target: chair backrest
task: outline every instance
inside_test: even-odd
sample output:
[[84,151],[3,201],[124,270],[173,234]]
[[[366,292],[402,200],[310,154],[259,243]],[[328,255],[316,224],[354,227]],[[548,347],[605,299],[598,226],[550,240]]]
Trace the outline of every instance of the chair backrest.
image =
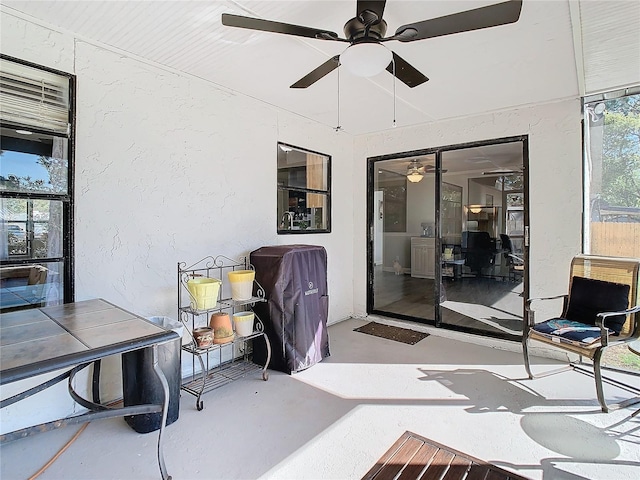
[[505,257],[508,256],[508,253],[513,253],[512,244],[510,238],[507,234],[500,234],[501,247],[505,252]]
[[466,248],[470,250],[491,251],[493,247],[492,241],[489,233],[484,231],[466,231],[462,233],[464,238],[466,238],[466,245],[462,245],[467,247]]
[[500,234],[501,247],[503,251],[503,257],[507,266],[512,267],[513,265],[513,258],[509,255],[513,253],[513,249],[510,237],[506,234]]
[[[640,259],[634,258],[612,257],[589,255],[577,255],[571,262],[570,283],[574,277],[579,277],[598,280],[620,284],[629,285],[629,299],[628,306],[631,307],[638,305],[638,289],[640,266]],[[640,320],[640,315],[636,313],[628,316],[619,334],[625,337],[633,334],[637,331]]]
[[493,260],[495,247],[488,232],[481,231],[477,232],[473,231],[462,231],[463,245],[463,252],[465,256],[465,264],[470,268],[472,272],[476,272],[480,273],[482,269],[491,266]]
[[35,265],[30,268],[30,270],[27,285],[37,285],[46,283],[47,276],[48,270],[44,267],[39,265]]

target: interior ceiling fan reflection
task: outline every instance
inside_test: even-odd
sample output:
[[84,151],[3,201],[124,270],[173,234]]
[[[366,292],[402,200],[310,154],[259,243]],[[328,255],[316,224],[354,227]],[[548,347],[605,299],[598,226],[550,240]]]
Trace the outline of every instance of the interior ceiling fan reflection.
[[426,170],[433,171],[435,171],[435,166],[433,165],[428,165],[424,166],[417,160],[412,160],[409,164],[407,168],[407,175],[414,173],[426,173]]
[[[436,169],[435,165],[431,164],[422,165],[419,160],[415,159],[411,160],[407,167],[407,176],[413,173],[426,174],[431,173],[435,173]],[[443,169],[441,173],[446,173],[448,169]]]
[[484,171],[483,170],[482,175],[489,176],[506,176],[522,174],[522,169],[496,169],[494,170],[488,171]]
[[[401,171],[404,173],[400,173],[397,168],[395,170],[391,170],[383,168],[378,168],[378,174],[382,175],[384,174],[388,174],[402,177],[406,177],[412,173],[416,173],[422,175],[435,174],[436,170],[434,166],[430,165],[421,168],[416,171],[413,171],[408,169]],[[447,171],[445,168],[441,173],[446,173]]]
[[408,86],[412,88],[428,81],[427,77],[398,55],[381,44],[393,40],[405,43],[508,24],[516,22],[519,18],[523,0],[513,0],[400,26],[393,35],[386,37],[387,24],[383,17],[386,0],[357,0],[356,16],[345,23],[343,27],[345,38],[340,38],[336,32],[274,21],[229,14],[222,14],[222,25],[316,39],[349,43],[344,53],[333,57],[290,86],[290,88],[307,88],[343,64],[355,75],[372,76],[385,69]]
[[[435,174],[436,170],[436,166],[431,164],[423,165],[416,159],[414,159],[408,164],[406,176],[408,180],[412,183],[416,183],[420,182],[425,175],[430,174]],[[446,174],[447,170],[446,169],[441,171]]]

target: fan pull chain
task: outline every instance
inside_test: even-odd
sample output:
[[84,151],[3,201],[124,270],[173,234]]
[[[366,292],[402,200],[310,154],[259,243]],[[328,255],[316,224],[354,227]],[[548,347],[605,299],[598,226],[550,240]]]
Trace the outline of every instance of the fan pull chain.
[[395,58],[392,58],[393,81],[393,117],[392,128],[396,128],[397,124],[396,123],[396,67]]
[[338,81],[337,88],[337,124],[335,128],[334,127],[335,132],[338,132],[342,130],[342,128],[340,124],[340,70],[338,67],[337,72],[337,83]]

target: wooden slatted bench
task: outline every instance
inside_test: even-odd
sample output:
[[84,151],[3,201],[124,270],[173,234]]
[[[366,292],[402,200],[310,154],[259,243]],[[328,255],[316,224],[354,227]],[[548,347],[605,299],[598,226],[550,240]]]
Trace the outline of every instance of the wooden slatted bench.
[[413,433],[406,431],[364,476],[363,480],[464,480],[528,480],[527,478],[507,471],[444,446]]

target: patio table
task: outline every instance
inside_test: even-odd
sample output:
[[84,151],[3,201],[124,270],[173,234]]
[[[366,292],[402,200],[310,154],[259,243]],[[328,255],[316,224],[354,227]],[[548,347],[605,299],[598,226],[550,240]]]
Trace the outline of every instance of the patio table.
[[[158,345],[174,340],[179,337],[176,332],[164,329],[140,317],[102,299],[95,299],[54,306],[17,311],[0,315],[0,386],[66,368],[69,370],[35,387],[1,401],[0,408],[13,404],[67,379],[69,393],[74,401],[88,410],[84,413],[55,421],[18,430],[0,436],[0,442],[9,441],[70,424],[83,423],[98,419],[161,412],[161,420],[157,448],[159,468],[163,479],[169,480],[162,451],[162,439],[167,416],[169,397],[168,383],[158,364]],[[101,359],[108,356],[148,348],[152,349],[153,369],[161,384],[164,396],[161,404],[133,405],[122,407],[105,406],[100,403],[99,382]],[[84,398],[73,389],[73,378],[77,373],[93,363],[92,402]]]
[[38,284],[36,285],[29,285],[19,286],[0,288],[0,304],[1,308],[6,310],[11,309],[23,308],[28,306],[41,304],[44,300],[44,284]]

